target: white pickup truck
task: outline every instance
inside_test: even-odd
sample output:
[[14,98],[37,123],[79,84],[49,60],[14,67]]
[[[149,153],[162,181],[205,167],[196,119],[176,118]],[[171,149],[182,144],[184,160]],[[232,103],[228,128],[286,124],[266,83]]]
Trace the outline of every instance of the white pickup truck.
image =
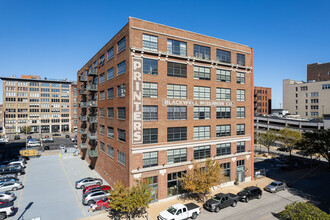
[[14,212],[14,203],[12,202],[7,202],[9,203],[0,204],[0,219],[4,219],[8,217],[6,216],[12,215]]
[[200,213],[201,208],[197,205],[193,203],[189,203],[184,205],[182,204],[177,204],[173,205],[166,210],[161,212],[158,217],[158,220],[181,220],[190,218],[194,219],[198,218],[197,217]]

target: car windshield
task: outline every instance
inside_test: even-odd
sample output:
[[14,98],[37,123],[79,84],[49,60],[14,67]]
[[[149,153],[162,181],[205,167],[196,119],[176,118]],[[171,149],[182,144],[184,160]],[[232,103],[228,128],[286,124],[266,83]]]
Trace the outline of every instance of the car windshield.
[[167,211],[173,215],[175,214],[177,210],[173,207],[172,206],[168,208]]
[[217,201],[218,203],[220,200],[220,198],[216,196],[213,196],[212,199]]
[[250,191],[247,189],[243,189],[239,192],[242,193],[246,193]]
[[271,186],[275,186],[275,187],[279,184],[277,184],[273,182],[269,185]]

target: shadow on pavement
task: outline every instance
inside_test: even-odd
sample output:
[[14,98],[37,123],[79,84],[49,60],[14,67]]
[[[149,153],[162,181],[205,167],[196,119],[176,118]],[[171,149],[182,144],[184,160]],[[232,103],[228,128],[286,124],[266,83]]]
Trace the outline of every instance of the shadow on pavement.
[[23,218],[26,211],[30,208],[31,208],[31,207],[33,204],[33,202],[30,202],[26,207],[22,214],[19,216],[17,220],[23,219],[25,218]]

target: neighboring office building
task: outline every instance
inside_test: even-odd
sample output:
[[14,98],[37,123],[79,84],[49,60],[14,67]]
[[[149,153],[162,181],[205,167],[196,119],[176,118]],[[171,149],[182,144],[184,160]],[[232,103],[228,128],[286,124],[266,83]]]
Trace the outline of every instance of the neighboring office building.
[[288,79],[284,79],[283,82],[283,108],[288,110],[290,114],[300,115],[301,117],[312,118],[320,117],[324,114],[330,114],[330,103],[329,99],[330,95],[330,81],[314,82],[306,83],[302,81],[296,81]]
[[3,104],[0,104],[0,136],[2,134],[4,129],[3,128],[3,112],[2,107],[3,109]]
[[78,110],[80,117],[78,124],[78,143],[82,156],[112,185],[119,180],[127,186],[131,186],[137,178],[146,178],[152,182],[154,200],[166,198],[181,193],[179,179],[186,170],[191,167],[192,161],[203,162],[208,157],[218,159],[225,170],[225,175],[231,185],[237,177],[240,181],[249,181],[253,176],[254,165],[253,154],[254,150],[253,137],[253,49],[246,46],[183,30],[129,17],[129,22],[87,63],[77,73],[80,106]]
[[4,125],[4,133],[9,134],[20,133],[22,128],[26,126],[30,126],[32,132],[39,133],[67,132],[71,130],[71,125],[70,121],[71,117],[70,107],[71,99],[71,82],[63,80],[52,80],[42,79],[38,76],[24,76],[23,74],[21,78],[9,77],[0,77],[3,82],[3,103]]
[[71,131],[77,131],[78,127],[78,106],[78,97],[77,92],[78,94],[77,87],[77,82],[73,82],[71,85],[71,98],[72,96],[71,103]]
[[312,64],[308,64],[307,67],[307,82],[316,81],[316,82],[323,81],[330,81],[330,63],[324,63],[322,64],[318,63],[314,63]]
[[271,114],[271,101],[272,99],[271,88],[263,87],[256,87],[255,85],[254,90],[254,111],[255,115],[259,114],[263,114],[268,115],[266,114]]

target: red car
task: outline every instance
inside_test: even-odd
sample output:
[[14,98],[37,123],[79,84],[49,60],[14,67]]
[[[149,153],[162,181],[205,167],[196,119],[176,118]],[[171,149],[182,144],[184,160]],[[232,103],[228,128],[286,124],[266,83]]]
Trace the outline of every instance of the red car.
[[104,197],[104,198],[98,201],[94,204],[91,207],[92,211],[100,210],[104,210],[110,207],[109,206],[111,200],[110,196],[108,199],[108,197]]
[[4,204],[9,202],[9,200],[0,200],[0,204]]
[[92,185],[90,186],[89,186],[84,189],[83,189],[82,193],[85,194],[92,191],[96,191],[102,189],[100,190],[106,191],[111,190],[111,187],[107,185],[101,185],[103,186],[97,185]]

